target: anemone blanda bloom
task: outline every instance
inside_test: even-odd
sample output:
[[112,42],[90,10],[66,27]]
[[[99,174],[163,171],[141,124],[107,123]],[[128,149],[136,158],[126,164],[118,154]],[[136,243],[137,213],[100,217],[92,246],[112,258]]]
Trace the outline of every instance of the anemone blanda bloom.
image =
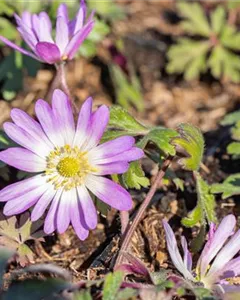
[[166,221],[163,221],[165,231],[168,250],[173,263],[177,269],[185,278],[194,282],[201,282],[206,288],[213,289],[218,287],[223,293],[235,289],[240,290],[240,286],[230,284],[234,281],[234,277],[240,276],[240,256],[233,258],[240,250],[240,229],[234,234],[234,229],[236,222],[234,215],[229,215],[223,218],[223,219],[217,228],[214,224],[211,224],[207,243],[206,243],[198,260],[197,265],[195,270],[192,269],[192,256],[188,249],[185,237],[181,236],[181,242],[184,254],[184,257],[182,258],[179,251],[174,233],[169,225]]
[[126,172],[129,166],[128,162],[141,158],[144,154],[141,149],[134,147],[135,138],[128,136],[120,137],[102,144],[98,145],[109,120],[109,109],[103,105],[92,113],[92,99],[88,98],[82,106],[76,126],[74,120],[71,105],[67,96],[60,90],[55,90],[52,99],[52,107],[42,99],[38,100],[35,107],[35,111],[39,122],[36,121],[23,111],[19,109],[13,109],[10,114],[14,123],[8,122],[4,123],[4,129],[8,136],[22,147],[14,147],[0,152],[0,160],[18,169],[29,172],[38,173],[32,177],[8,186],[0,191],[0,202],[6,202],[3,213],[8,216],[18,214],[32,207],[31,218],[34,221],[42,217],[45,211],[49,208],[44,225],[44,230],[48,235],[57,229],[59,233],[63,233],[71,223],[80,239],[84,240],[88,235],[90,229],[94,229],[97,224],[97,212],[90,195],[89,191],[103,201],[112,207],[119,210],[129,210],[133,206],[130,194],[118,184],[102,175],[119,174]]
[[56,27],[56,33],[55,40],[53,39],[52,30],[52,25],[49,17],[46,12],[41,12],[39,15],[35,14],[31,14],[27,11],[23,12],[22,17],[15,14],[15,18],[17,23],[17,28],[23,39],[33,52],[25,50],[2,36],[0,36],[0,40],[7,44],[7,45],[24,54],[46,63],[53,64],[62,61],[70,60],[72,59],[82,43],[90,33],[94,25],[93,16],[92,13],[84,25],[86,17],[86,7],[83,0],[74,20],[69,20],[67,7],[64,3],[59,6],[57,14]]

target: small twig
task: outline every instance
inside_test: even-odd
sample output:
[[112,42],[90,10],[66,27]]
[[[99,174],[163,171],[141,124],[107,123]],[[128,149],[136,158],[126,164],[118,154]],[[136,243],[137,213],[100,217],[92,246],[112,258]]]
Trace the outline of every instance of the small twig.
[[128,225],[129,221],[129,212],[127,211],[120,211],[121,228],[121,230],[122,235],[124,234]]
[[145,212],[145,211],[153,197],[158,187],[166,172],[166,171],[170,165],[173,157],[169,157],[171,158],[166,159],[158,173],[155,180],[152,185],[145,199],[141,205],[131,225],[128,225],[128,227],[125,232],[125,234],[123,238],[120,250],[115,265],[114,269],[115,268],[122,263],[123,258],[123,254],[125,251],[126,253],[129,246],[132,237],[134,232],[135,231],[137,226],[141,220]]

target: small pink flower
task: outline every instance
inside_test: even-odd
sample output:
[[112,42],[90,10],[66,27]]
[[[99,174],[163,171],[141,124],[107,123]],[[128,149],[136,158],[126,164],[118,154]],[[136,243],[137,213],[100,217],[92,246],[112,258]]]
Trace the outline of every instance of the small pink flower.
[[233,215],[229,215],[225,217],[217,227],[211,224],[209,238],[203,249],[195,270],[192,270],[192,256],[188,249],[186,240],[182,236],[182,246],[184,254],[183,259],[177,246],[176,238],[171,228],[167,222],[163,221],[165,231],[168,250],[173,263],[177,269],[185,278],[194,282],[199,282],[203,283],[204,287],[211,289],[220,289],[221,292],[236,291],[240,291],[240,286],[233,286],[225,279],[233,278],[240,275],[240,256],[233,258],[240,251],[240,230],[239,230],[233,234],[236,223],[236,219]]
[[111,207],[120,210],[131,210],[132,202],[130,194],[118,184],[102,176],[113,174],[120,174],[126,172],[129,166],[129,162],[139,159],[143,156],[143,151],[133,146],[135,141],[133,137],[123,136],[99,145],[100,140],[105,130],[109,120],[109,109],[103,105],[92,113],[92,99],[88,98],[84,103],[79,114],[77,124],[75,125],[70,100],[61,90],[55,90],[52,99],[52,108],[48,103],[41,99],[36,102],[35,110],[39,123],[23,111],[19,109],[12,109],[11,116],[14,123],[8,122],[4,123],[4,130],[10,138],[23,147],[14,147],[0,152],[0,160],[18,169],[38,174],[32,177],[8,186],[0,191],[0,201],[7,202],[4,208],[4,214],[8,216],[21,213],[34,206],[31,215],[32,222],[38,220],[49,207],[44,226],[44,230],[48,235],[57,229],[59,233],[64,233],[71,222],[80,240],[87,239],[90,229],[94,229],[97,224],[97,212],[90,195],[89,191]]
[[56,25],[56,35],[54,41],[52,34],[52,25],[49,17],[46,12],[41,12],[39,15],[35,14],[31,14],[27,11],[23,12],[22,17],[19,17],[16,13],[15,17],[17,24],[17,28],[26,44],[31,48],[31,52],[24,49],[15,44],[4,37],[0,35],[0,40],[2,41],[14,49],[24,54],[46,63],[53,64],[58,62],[72,59],[82,43],[87,37],[92,30],[94,25],[93,14],[91,14],[88,20],[84,24],[86,17],[86,8],[84,0],[82,0],[81,6],[74,19],[69,21],[67,8],[66,4],[61,4],[58,9]]

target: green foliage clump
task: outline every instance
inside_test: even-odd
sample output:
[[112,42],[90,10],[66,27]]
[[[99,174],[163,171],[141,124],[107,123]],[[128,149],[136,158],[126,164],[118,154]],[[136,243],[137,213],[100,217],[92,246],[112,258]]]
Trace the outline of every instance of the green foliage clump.
[[240,34],[237,30],[236,26],[229,24],[227,20],[227,12],[225,7],[219,4],[215,10],[211,12],[208,21],[208,17],[202,6],[198,3],[189,3],[180,1],[176,4],[180,14],[183,18],[183,20],[180,24],[186,33],[190,35],[190,37],[180,37],[175,45],[171,46],[167,54],[169,61],[167,68],[168,73],[183,73],[186,80],[191,80],[199,78],[200,74],[205,72],[210,68],[211,73],[215,78],[227,81],[231,81],[236,83],[240,81],[240,59],[236,52],[240,50]]

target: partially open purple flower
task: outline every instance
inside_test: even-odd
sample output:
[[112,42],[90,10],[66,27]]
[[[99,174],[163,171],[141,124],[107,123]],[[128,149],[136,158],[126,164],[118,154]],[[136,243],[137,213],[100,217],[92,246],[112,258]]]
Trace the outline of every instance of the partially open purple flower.
[[108,123],[109,117],[109,109],[104,105],[92,113],[92,99],[88,98],[81,108],[76,127],[74,120],[70,101],[61,90],[54,90],[52,102],[52,107],[42,99],[38,100],[35,107],[36,115],[39,122],[36,121],[23,111],[19,109],[12,109],[11,116],[14,123],[8,122],[4,123],[4,128],[9,137],[24,148],[14,147],[0,152],[0,160],[14,167],[24,171],[39,173],[32,177],[8,186],[0,191],[0,201],[7,202],[4,208],[4,214],[8,216],[18,214],[34,206],[30,216],[33,221],[39,219],[50,205],[45,222],[44,230],[48,235],[57,229],[59,233],[63,233],[71,223],[80,239],[84,240],[88,235],[90,229],[94,229],[97,224],[97,212],[90,195],[89,191],[105,203],[118,210],[129,210],[133,206],[130,194],[118,184],[102,176],[105,175],[126,173],[130,162],[141,158],[144,152],[134,146],[135,141],[133,137],[127,136],[120,137],[102,144],[98,145]]
[[218,287],[223,292],[235,289],[240,290],[240,286],[232,286],[231,283],[235,277],[240,275],[240,256],[233,258],[240,250],[240,229],[234,234],[234,229],[236,222],[234,215],[229,215],[223,218],[223,219],[217,228],[212,224],[209,232],[207,244],[206,243],[199,259],[195,270],[192,270],[192,256],[188,249],[186,239],[181,236],[181,241],[184,254],[184,258],[181,257],[177,244],[175,236],[171,228],[167,222],[163,221],[166,237],[168,250],[173,263],[177,269],[185,278],[194,282],[201,282],[205,287],[210,289]]
[[27,11],[23,12],[22,18],[17,15],[15,17],[17,24],[17,28],[27,45],[31,48],[32,52],[25,50],[2,36],[0,36],[0,40],[7,44],[7,45],[24,54],[46,63],[53,64],[58,62],[72,59],[82,43],[90,33],[94,25],[93,16],[92,13],[84,25],[86,14],[86,8],[84,0],[82,1],[80,8],[73,20],[69,20],[67,8],[66,4],[61,4],[58,9],[56,25],[56,35],[54,41],[52,34],[52,25],[49,17],[46,12],[41,12],[39,15],[35,14],[31,14]]

